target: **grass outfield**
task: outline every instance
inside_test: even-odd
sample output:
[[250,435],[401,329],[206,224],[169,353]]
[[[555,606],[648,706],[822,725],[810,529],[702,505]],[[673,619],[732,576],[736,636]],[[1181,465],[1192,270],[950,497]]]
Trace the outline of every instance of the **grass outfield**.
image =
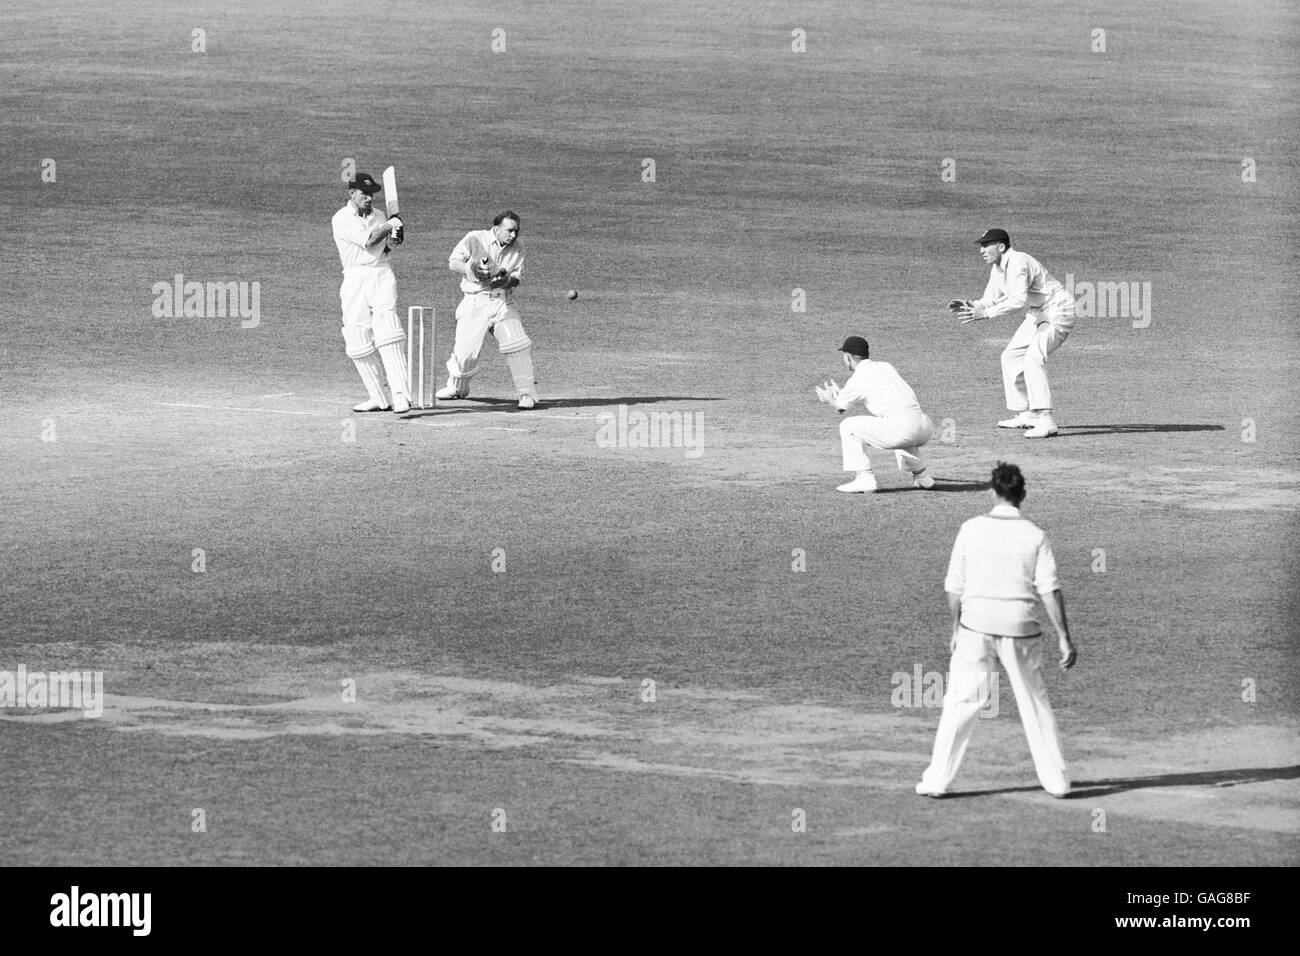
[[[114,3],[51,2],[10,14],[0,45],[0,142],[10,179],[0,205],[12,233],[0,305],[4,528],[0,671],[103,670],[105,712],[0,708],[0,864],[716,864],[1279,865],[1300,856],[1300,706],[1296,669],[1300,420],[1295,323],[1299,13],[1291,4],[1018,5],[754,4],[384,4],[402,30],[360,29],[343,3]],[[1059,563],[1080,666],[1047,677],[1077,793],[1059,802],[1039,791],[1008,687],[976,735],[950,801],[916,798],[940,710],[899,704],[900,678],[946,671],[945,565],[959,524],[990,505],[984,482],[996,460],[1018,462],[1028,477],[1027,515],[1047,528]],[[528,258],[517,302],[534,349],[542,408],[524,414],[489,338],[472,399],[400,418],[349,413],[364,394],[339,336],[338,259],[329,231],[346,160],[375,175],[395,164],[411,235],[395,258],[400,304],[434,306],[444,360],[459,294],[444,261],[457,239],[507,206],[520,212]],[[1050,363],[1062,435],[1033,444],[1004,429],[998,356],[1017,320],[956,325],[943,303],[980,292],[987,277],[971,239],[996,224],[1064,281],[1150,283],[1150,325],[1122,316],[1083,318]],[[923,493],[874,453],[882,494],[841,496],[837,420],[812,394],[853,332],[906,377],[943,434],[925,449],[939,487]],[[154,283],[185,279],[259,283],[259,317],[154,318]],[[612,447],[600,437],[621,412],[674,414],[698,427],[699,447]]]

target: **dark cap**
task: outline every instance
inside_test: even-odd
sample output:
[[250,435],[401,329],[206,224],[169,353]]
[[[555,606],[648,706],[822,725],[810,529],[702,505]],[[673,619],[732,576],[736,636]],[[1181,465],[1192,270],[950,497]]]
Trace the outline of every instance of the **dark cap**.
[[1011,249],[1011,241],[1007,232],[1001,229],[995,228],[990,228],[975,242],[981,246],[997,243],[1002,243]]
[[863,337],[857,336],[849,336],[839,350],[866,359],[869,355],[869,347],[867,342]]
[[361,173],[356,175],[349,181],[348,186],[349,190],[356,189],[370,195],[382,191],[382,188],[369,174]]

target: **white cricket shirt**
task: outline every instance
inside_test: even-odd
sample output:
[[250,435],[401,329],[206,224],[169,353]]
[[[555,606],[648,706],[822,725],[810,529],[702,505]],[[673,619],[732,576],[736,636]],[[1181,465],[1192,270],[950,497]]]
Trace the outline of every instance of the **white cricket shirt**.
[[[468,232],[454,248],[449,258],[449,265],[461,264],[482,259],[485,255],[490,260],[489,269],[494,273],[502,268],[507,269],[510,275],[517,279],[521,278],[524,256],[522,242],[518,237],[508,246],[502,246],[492,228]],[[504,291],[508,297],[515,289],[494,290],[488,282],[480,282],[465,274],[460,281],[460,289],[467,294],[489,291]]]
[[914,392],[890,363],[864,359],[858,365],[839,393],[837,408],[842,412],[855,401],[863,401],[870,414],[881,417],[900,412],[920,412],[920,407]]
[[387,235],[371,245],[366,245],[366,240],[375,227],[387,221],[387,214],[372,207],[371,213],[365,216],[358,214],[350,202],[337,212],[332,219],[333,234],[344,270],[356,267],[374,267],[389,264],[390,256],[387,246]]
[[1019,508],[1000,502],[988,514],[972,518],[963,523],[955,541],[944,586],[947,592],[962,595],[960,623],[974,632],[1002,636],[1035,636],[1041,631],[1033,612],[1037,595],[1052,593],[1059,588],[1056,563],[1045,533],[1031,521],[1022,517]]
[[[1049,274],[1038,260],[1026,253],[1009,248],[991,268],[990,277],[983,296],[971,304],[983,307],[988,317],[996,317],[1028,308],[1040,308],[1055,296],[1065,294],[1064,286]],[[1073,326],[1072,308],[1055,317],[1056,322],[1068,330]]]

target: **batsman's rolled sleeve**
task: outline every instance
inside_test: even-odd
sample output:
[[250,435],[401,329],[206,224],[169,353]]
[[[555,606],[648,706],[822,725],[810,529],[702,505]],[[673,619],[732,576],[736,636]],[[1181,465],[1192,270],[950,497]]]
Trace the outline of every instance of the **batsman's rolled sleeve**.
[[972,518],[963,524],[955,541],[944,585],[946,591],[961,596],[961,625],[979,633],[1008,637],[1037,636],[1041,631],[1033,612],[1037,597],[1060,589],[1056,563],[1045,533],[1037,525],[1021,516],[1018,508],[1000,503],[988,514]]
[[[488,257],[492,271],[504,268],[515,280],[521,280],[525,254],[522,241],[517,238],[504,249],[492,229],[470,231],[457,243],[449,257],[449,266],[457,271],[467,263]],[[467,273],[461,278],[460,287],[463,293],[472,294],[490,291],[510,296],[514,289],[492,289],[488,282],[477,281]]]
[[369,246],[366,241],[375,227],[387,221],[387,216],[375,209],[368,215],[360,215],[349,204],[338,211],[332,218],[332,231],[344,270],[357,267],[374,267],[388,264],[390,259],[386,236]]

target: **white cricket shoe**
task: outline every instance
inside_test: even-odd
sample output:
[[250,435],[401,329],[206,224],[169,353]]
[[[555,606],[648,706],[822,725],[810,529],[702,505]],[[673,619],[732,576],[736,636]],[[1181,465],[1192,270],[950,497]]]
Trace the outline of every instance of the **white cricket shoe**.
[[913,485],[918,488],[925,489],[932,489],[934,486],[934,480],[929,474],[927,469],[923,469],[922,471],[913,473]]
[[917,783],[914,789],[916,794],[937,799],[944,797],[947,791],[934,790],[929,788],[923,783]]
[[353,411],[359,413],[386,411],[390,409],[390,406],[381,402],[374,400],[367,401],[353,406]]
[[404,414],[410,411],[411,404],[407,396],[399,394],[395,394],[393,398],[393,411],[397,414]]
[[1039,415],[1031,411],[1022,411],[1013,418],[1002,420],[997,423],[998,427],[1014,429],[1027,429],[1032,428],[1039,422]]
[[518,403],[518,408],[526,410],[536,408],[537,401],[534,396],[525,394],[520,397]]
[[837,487],[837,491],[849,493],[874,493],[878,488],[876,480],[873,475],[857,476],[855,479],[843,485]]
[[459,392],[452,386],[448,385],[440,389],[435,393],[435,397],[439,399],[446,400],[462,399],[468,397],[468,391],[463,392]]
[[1025,432],[1024,438],[1033,439],[1050,437],[1058,434],[1059,428],[1050,415],[1045,415],[1040,417],[1036,425],[1032,428]]

